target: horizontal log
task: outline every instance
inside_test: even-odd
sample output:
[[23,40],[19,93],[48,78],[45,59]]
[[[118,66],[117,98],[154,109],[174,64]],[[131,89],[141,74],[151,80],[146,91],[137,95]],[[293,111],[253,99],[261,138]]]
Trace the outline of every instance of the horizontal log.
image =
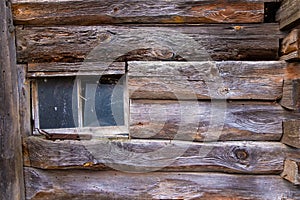
[[278,104],[265,102],[232,102],[228,103],[224,102],[208,102],[186,101],[132,100],[130,106],[130,135],[134,138],[176,139],[181,140],[207,141],[244,140],[279,141],[282,136],[282,121],[299,118],[299,114],[286,111]]
[[286,62],[271,61],[253,62],[228,61],[224,62],[128,62],[128,84],[129,94],[131,99],[216,99],[248,99],[271,100],[281,99],[282,93],[283,79],[286,68]]
[[300,29],[294,29],[288,36],[284,38],[282,42],[281,53],[281,60],[299,60],[300,58]]
[[298,63],[289,63],[286,68],[284,80],[283,89],[282,99],[280,100],[280,104],[287,109],[299,112],[300,110],[300,64]]
[[44,62],[60,62],[93,61],[104,62],[142,60],[179,60],[198,61],[219,60],[278,60],[279,39],[284,35],[279,31],[278,24],[248,24],[234,25],[228,24],[218,25],[214,24],[206,25],[192,25],[180,26],[166,25],[158,27],[129,25],[125,26],[88,26],[26,27],[16,26],[17,38],[17,57],[19,63]]
[[281,22],[280,23],[280,29],[290,29],[293,27],[294,27],[299,24],[300,20],[300,1],[298,0],[283,0],[281,4],[281,6],[277,13],[277,21]]
[[13,9],[14,22],[17,24],[45,26],[52,25],[90,25],[109,24],[132,23],[209,23],[259,23],[264,21],[264,5],[263,1],[250,1],[244,0],[241,2],[233,2],[229,0],[221,1],[215,0],[211,1],[203,0],[188,2],[180,0],[173,0],[171,5],[169,1],[163,0],[159,0],[154,2],[150,1],[113,0],[109,2],[105,1],[90,0],[86,1],[59,1],[46,2],[40,1],[23,2],[16,0],[13,4]]
[[227,142],[205,143],[182,142],[176,141],[169,142],[150,140],[121,140],[117,141],[101,140],[96,139],[88,141],[52,141],[41,139],[37,137],[30,137],[25,139],[24,150],[24,160],[25,166],[46,169],[84,169],[107,170],[109,169],[133,172],[166,171],[210,171],[229,172],[253,174],[279,174],[283,169],[283,162],[287,154],[300,158],[299,150],[288,147],[278,142]]
[[300,160],[290,159],[291,158],[287,159],[286,159],[284,163],[284,170],[280,176],[289,181],[295,185],[300,185]]
[[283,132],[282,143],[298,148],[300,148],[300,120],[294,120],[290,121],[287,121],[283,123]]
[[62,76],[66,76],[89,75],[112,75],[125,74],[125,63],[123,62],[106,63],[98,62],[80,62],[78,63],[30,63],[28,64],[28,68],[26,76],[30,78],[31,77],[41,77]]
[[83,199],[87,200],[104,199],[194,199],[205,200],[236,199],[243,200],[250,199],[257,200],[262,199],[266,200],[283,199],[296,199],[300,198],[299,188],[292,185],[282,179],[278,176],[270,175],[233,175],[213,173],[163,173],[159,172],[153,173],[140,173],[130,174],[121,172],[109,171],[105,172],[93,171],[56,171],[42,170],[31,168],[25,168],[26,188],[26,198],[29,200],[59,200],[72,199],[76,200]]

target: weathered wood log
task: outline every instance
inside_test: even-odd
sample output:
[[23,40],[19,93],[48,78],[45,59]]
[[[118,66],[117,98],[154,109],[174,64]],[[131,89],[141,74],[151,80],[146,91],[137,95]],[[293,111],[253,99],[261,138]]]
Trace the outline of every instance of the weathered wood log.
[[176,141],[171,142],[150,140],[125,140],[114,141],[104,140],[76,141],[52,141],[41,139],[37,137],[30,137],[26,139],[24,146],[24,152],[25,166],[46,169],[85,169],[106,170],[111,169],[132,172],[163,171],[211,171],[228,172],[252,174],[279,174],[283,169],[283,163],[287,154],[296,158],[300,158],[299,149],[290,148],[285,145],[278,142],[227,142],[205,143],[184,142]]
[[11,2],[9,1],[0,1],[0,76],[0,131],[0,199],[7,200],[21,200],[25,198],[25,195],[23,179],[23,167],[21,143],[21,137],[19,123],[19,112],[17,70],[16,64],[15,41],[14,27],[13,27],[11,11]]
[[[279,105],[275,103],[261,102],[232,102],[228,103],[224,102],[199,102],[195,101],[191,102],[186,101],[132,100],[130,106],[130,133],[131,137],[136,138],[174,139],[184,140],[205,141],[245,140],[278,141],[281,139],[283,130],[282,127],[282,121],[299,118],[299,114],[286,111]],[[218,132],[213,128],[219,128],[220,132]]]
[[299,60],[300,58],[300,29],[294,29],[288,36],[283,39],[281,49],[281,60]]
[[224,62],[128,62],[128,84],[129,94],[131,99],[218,99],[246,99],[275,100],[281,98],[282,94],[283,77],[286,70],[286,63],[274,61],[252,62],[228,61]]
[[289,181],[295,185],[300,185],[300,160],[292,159],[288,158],[290,159],[286,159],[284,163],[284,171],[280,174],[282,175],[280,176]]
[[91,27],[87,26],[45,27],[17,27],[17,55],[19,63],[34,62],[61,62],[92,61],[106,62],[136,60],[183,60],[194,61],[221,60],[277,60],[278,56],[279,42],[279,38],[283,37],[282,33],[279,31],[278,24],[268,24],[214,25],[198,25],[180,26],[166,25],[158,27],[145,26],[95,26]]
[[152,173],[140,173],[130,174],[121,172],[109,171],[105,172],[80,170],[74,171],[41,170],[32,168],[25,168],[26,187],[27,191],[26,196],[28,200],[63,200],[68,199],[79,200],[83,199],[87,200],[104,199],[176,199],[223,200],[227,199],[242,200],[253,199],[251,200],[300,199],[299,187],[294,186],[278,176],[270,175],[233,175],[213,173],[177,173],[179,172],[167,173],[160,172]]
[[282,142],[285,144],[298,148],[300,148],[300,120],[293,120],[291,121],[285,121],[283,124],[283,133]]
[[296,111],[300,111],[300,64],[298,63],[289,63],[286,69],[283,87],[283,93],[281,101],[280,99],[280,104],[284,107],[290,110]]
[[29,2],[15,1],[13,5],[13,10],[14,20],[16,24],[35,25],[41,26],[50,25],[90,25],[109,24],[132,23],[194,23],[256,23],[263,22],[264,18],[264,5],[263,1],[250,1],[244,0],[241,2],[233,2],[229,0],[222,1],[216,0],[211,1],[201,0],[190,2],[179,0],[173,0],[171,5],[169,1],[161,0],[153,2],[149,1],[114,0],[109,2],[96,0],[80,1],[64,1],[52,1],[48,2],[34,1]]
[[288,29],[293,27],[299,24],[300,20],[300,1],[298,0],[283,0],[280,8],[277,13],[277,21],[281,22],[280,23],[280,29]]

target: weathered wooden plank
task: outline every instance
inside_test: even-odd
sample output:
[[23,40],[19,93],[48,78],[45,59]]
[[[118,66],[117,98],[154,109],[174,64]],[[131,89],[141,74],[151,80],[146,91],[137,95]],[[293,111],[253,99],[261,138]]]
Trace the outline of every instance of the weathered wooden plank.
[[300,111],[300,64],[298,63],[289,63],[286,69],[283,87],[283,93],[281,101],[280,99],[280,104],[284,107],[290,110],[296,111]]
[[284,37],[278,28],[278,24],[271,24],[266,24],[218,25],[214,24],[206,25],[191,25],[179,26],[167,25],[156,27],[143,25],[139,26],[130,25],[126,26],[87,26],[43,27],[17,27],[17,55],[19,63],[29,62],[56,62],[97,61],[106,62],[134,60],[183,60],[194,61],[221,60],[277,60],[278,56],[279,42],[279,38]]
[[287,159],[286,158],[284,165],[284,170],[280,176],[289,181],[295,185],[300,185],[300,160],[294,159],[289,159],[291,158]]
[[11,2],[9,1],[0,1],[0,70],[0,113],[0,186],[0,199],[15,200],[24,199],[24,197],[23,168],[21,142],[21,137],[19,123],[19,103],[17,73],[16,61],[14,28],[12,23],[11,6]]
[[225,62],[128,62],[128,84],[129,94],[131,99],[216,99],[248,99],[271,100],[281,99],[282,93],[283,79],[286,68],[286,62],[271,61],[253,62],[227,61]]
[[192,1],[173,0],[171,4],[166,0],[161,0],[153,2],[149,1],[114,0],[110,1],[89,0],[87,1],[57,1],[50,1],[46,2],[36,1],[21,3],[23,2],[14,2],[13,7],[14,22],[17,24],[34,25],[84,25],[114,24],[127,23],[189,23],[256,23],[263,22],[264,16],[264,3],[261,1],[250,1],[244,0],[241,2],[233,2],[229,0],[220,1],[216,0],[209,1],[205,0]]
[[282,142],[285,144],[298,148],[300,148],[300,120],[293,120],[291,121],[287,121],[283,123],[283,133]]
[[28,64],[28,68],[27,77],[41,77],[62,76],[66,76],[87,75],[120,75],[125,74],[125,69],[126,67],[124,62],[105,63],[99,62],[81,62],[77,63],[30,63]]
[[[130,104],[130,137],[137,138],[173,139],[186,140],[204,141],[247,140],[280,141],[282,134],[282,121],[299,118],[299,114],[286,111],[279,105],[275,103],[261,102],[211,102],[184,101],[150,100],[132,100]],[[219,128],[221,132],[216,132],[213,128]]]
[[299,24],[300,20],[300,1],[298,0],[283,0],[280,8],[277,13],[277,19],[280,23],[280,28],[282,29],[286,29],[291,28]]
[[158,171],[209,171],[230,172],[252,174],[279,174],[283,169],[283,163],[287,154],[292,155],[297,158],[300,158],[299,150],[287,147],[279,142],[230,142],[200,143],[173,141],[172,142],[149,140],[120,140],[116,141],[102,140],[97,139],[88,141],[52,141],[41,139],[37,137],[28,137],[24,145],[24,152],[25,166],[46,169],[85,169],[106,170],[111,169],[135,172]]
[[288,36],[283,39],[281,49],[281,60],[299,60],[300,58],[300,29],[294,29]]
[[270,175],[235,175],[212,173],[165,173],[161,172],[149,173],[137,173],[133,174],[113,171],[104,172],[94,171],[64,171],[42,170],[30,168],[25,168],[27,196],[27,200],[60,200],[71,199],[78,200],[83,199],[87,200],[104,199],[176,199],[223,200],[227,199],[242,200],[253,199],[251,200],[300,199],[299,187],[294,186],[285,181],[278,176]]

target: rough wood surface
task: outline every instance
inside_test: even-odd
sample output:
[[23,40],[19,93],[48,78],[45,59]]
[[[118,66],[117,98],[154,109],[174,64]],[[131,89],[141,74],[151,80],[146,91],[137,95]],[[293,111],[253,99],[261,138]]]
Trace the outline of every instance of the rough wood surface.
[[51,141],[34,137],[25,138],[24,151],[25,166],[46,169],[86,169],[105,170],[112,169],[130,172],[165,171],[209,171],[230,172],[252,174],[279,174],[283,169],[283,163],[286,156],[300,157],[300,150],[290,148],[285,145],[278,142],[227,142],[205,143],[183,142],[176,141],[134,140],[113,141],[96,139],[88,141]]
[[213,173],[165,173],[161,172],[141,174],[139,173],[134,174],[111,171],[106,172],[92,171],[64,171],[42,170],[30,168],[25,168],[27,196],[27,200],[61,200],[70,199],[74,200],[117,199],[174,199],[225,200],[278,200],[291,199],[295,200],[300,198],[299,187],[294,186],[278,176],[270,175],[256,176],[258,175],[233,175]]
[[214,24],[206,25],[190,25],[180,26],[166,25],[158,27],[153,27],[144,25],[137,26],[133,25],[123,26],[87,26],[27,27],[17,26],[17,55],[19,63],[29,62],[54,62],[97,61],[106,62],[130,60],[183,60],[194,61],[221,60],[277,60],[278,56],[279,42],[279,38],[284,37],[278,28],[278,24],[248,24],[234,25],[228,24],[218,25]]
[[293,120],[291,121],[287,121],[283,123],[283,133],[282,142],[285,144],[298,148],[300,148],[300,120]]
[[248,99],[271,100],[281,99],[282,93],[283,79],[286,68],[286,63],[275,61],[248,62],[234,61],[228,61],[224,62],[128,62],[128,84],[129,94],[131,99],[216,99]]
[[13,10],[14,20],[16,24],[35,25],[85,25],[108,24],[133,23],[195,23],[256,23],[263,22],[264,18],[264,3],[261,1],[251,1],[233,2],[229,0],[220,1],[216,0],[209,1],[205,0],[191,1],[174,0],[171,2],[164,0],[159,0],[154,2],[148,1],[115,0],[111,1],[87,0],[89,1],[51,1],[47,2],[35,1],[23,3],[17,1],[13,5]]
[[280,176],[289,181],[295,185],[300,185],[300,160],[292,159],[288,158],[290,159],[286,159],[284,163],[284,170]]
[[284,107],[290,110],[296,111],[300,111],[300,64],[298,63],[289,63],[287,67],[284,75],[284,79],[283,90],[282,99],[280,100],[280,104]]
[[280,28],[282,29],[286,29],[291,28],[299,24],[300,20],[300,1],[298,0],[283,0],[280,8],[277,13],[277,21],[281,22],[280,23]]
[[22,160],[21,137],[19,123],[19,104],[17,72],[16,61],[14,28],[12,23],[11,6],[11,1],[0,1],[0,76],[0,131],[0,199],[7,200],[21,200],[25,198],[24,196],[25,192],[24,190]]
[[300,58],[300,29],[294,29],[288,36],[283,39],[281,49],[281,60],[299,60]]
[[[299,114],[293,113],[286,111],[279,105],[275,103],[261,102],[232,102],[228,103],[224,102],[207,102],[187,101],[133,100],[130,105],[130,133],[131,137],[136,138],[176,139],[183,140],[208,141],[224,140],[250,140],[273,141],[279,141],[282,135],[282,121],[299,118]],[[215,131],[220,129],[220,132]]]

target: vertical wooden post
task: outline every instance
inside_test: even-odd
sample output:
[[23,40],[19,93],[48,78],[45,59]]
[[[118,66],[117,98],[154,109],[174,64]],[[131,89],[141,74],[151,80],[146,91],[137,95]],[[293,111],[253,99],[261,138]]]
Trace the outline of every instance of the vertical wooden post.
[[20,200],[24,199],[24,187],[22,153],[21,138],[19,124],[19,107],[18,98],[16,58],[15,41],[15,37],[11,11],[11,4],[10,0],[1,0],[0,3],[0,200]]

